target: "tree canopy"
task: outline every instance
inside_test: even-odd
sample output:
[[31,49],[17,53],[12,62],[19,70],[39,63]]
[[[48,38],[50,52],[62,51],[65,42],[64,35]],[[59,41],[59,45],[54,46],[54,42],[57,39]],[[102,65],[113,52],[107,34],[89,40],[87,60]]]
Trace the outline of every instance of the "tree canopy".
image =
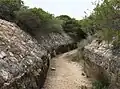
[[69,16],[65,15],[60,15],[62,16],[58,16],[57,18],[63,21],[62,26],[65,32],[75,39],[78,40],[82,39],[86,37],[86,33],[82,31],[84,30],[81,29],[81,24],[80,26],[79,21],[74,19],[75,18],[70,18]]
[[86,35],[85,32],[82,31],[81,26],[79,23],[79,21],[66,15],[63,15],[56,17],[52,14],[51,14],[48,12],[47,12],[40,8],[30,8],[27,6],[25,6],[23,1],[21,0],[0,0],[0,18],[17,23],[23,30],[29,33],[33,36],[40,36],[42,34],[47,34],[53,32],[55,32],[60,33],[64,31],[65,32],[69,35],[76,40],[79,40],[85,38]]
[[23,1],[19,0],[0,0],[0,17],[4,19],[9,20],[13,19],[15,15],[14,16],[14,12],[20,10],[20,8],[24,5]]
[[[107,41],[108,43],[112,41],[113,41],[113,44],[115,41],[115,44],[119,44],[120,42],[120,24],[119,26],[120,20],[120,0],[100,0],[103,2],[101,3],[96,3],[96,6],[90,16],[86,17],[80,21],[80,23],[84,32],[89,33],[93,35],[93,34],[97,34],[97,36],[101,38],[103,40]],[[114,42],[113,40],[114,37]]]

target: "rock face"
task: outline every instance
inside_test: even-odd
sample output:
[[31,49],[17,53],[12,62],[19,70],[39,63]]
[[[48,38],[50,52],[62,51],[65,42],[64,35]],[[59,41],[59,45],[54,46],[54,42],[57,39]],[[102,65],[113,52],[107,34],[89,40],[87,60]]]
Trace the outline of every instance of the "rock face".
[[89,64],[89,70],[90,70],[88,74],[91,72],[92,74],[96,74],[97,75],[96,78],[98,77],[101,78],[99,77],[104,77],[105,75],[105,79],[107,76],[110,82],[110,84],[109,89],[120,89],[120,56],[119,52],[120,53],[119,49],[117,49],[113,51],[112,49],[112,45],[111,44],[108,49],[108,45],[104,42],[101,42],[99,45],[98,43],[95,39],[91,44],[87,45],[84,50],[84,56],[87,61],[88,61],[87,64],[88,66]]
[[42,36],[40,41],[39,43],[29,35],[20,29],[16,24],[5,21],[0,19],[0,89],[40,89],[40,88],[42,85],[46,76],[47,70],[49,66],[49,59],[50,59],[47,54],[47,50],[51,49],[53,47],[57,47],[61,45],[70,44],[73,42],[71,38],[65,34],[56,34],[52,33],[47,36]]
[[[73,43],[73,39],[71,38],[63,32],[61,33],[51,33],[47,35],[41,36],[37,39],[38,38],[36,38],[41,45],[42,46],[47,49],[54,48],[55,50],[58,46],[63,45],[72,44]],[[51,41],[51,39],[52,39],[52,40]]]
[[45,33],[43,37],[43,35],[38,35],[42,33],[37,32],[33,33],[37,35],[33,38],[36,38],[38,42],[38,44],[39,42],[41,46],[46,50],[48,50],[48,51],[54,58],[55,54],[65,53],[63,52],[68,52],[68,50],[71,50],[77,48],[77,43],[75,42],[74,41],[71,37],[70,39],[70,36],[69,36],[63,32],[59,33],[51,33],[46,35]]

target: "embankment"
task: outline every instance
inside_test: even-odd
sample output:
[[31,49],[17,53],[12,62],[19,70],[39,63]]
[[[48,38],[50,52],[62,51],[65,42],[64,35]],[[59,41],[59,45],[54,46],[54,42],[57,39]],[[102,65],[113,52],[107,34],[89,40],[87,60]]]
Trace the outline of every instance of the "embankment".
[[[47,72],[49,65],[49,60],[51,59],[50,55],[53,56],[55,56],[55,54],[59,54],[61,51],[61,53],[66,52],[71,49],[73,49],[77,47],[75,42],[66,34],[64,32],[62,33],[51,33],[47,35],[44,36],[44,35],[39,38],[39,41],[37,38],[37,40],[33,38],[28,34],[21,30],[16,24],[5,21],[0,19],[0,89],[40,89],[42,86],[46,77]],[[65,49],[64,51],[61,49]]]
[[104,84],[105,83],[108,82],[110,83],[109,88],[110,89],[120,89],[120,56],[119,52],[120,53],[119,49],[114,49],[113,51],[112,46],[111,44],[108,49],[108,44],[104,43],[106,42],[102,42],[99,44],[97,40],[93,40],[92,43],[86,46],[85,45],[84,52],[85,68],[85,72],[86,72],[88,76],[94,77],[95,79],[102,80]]

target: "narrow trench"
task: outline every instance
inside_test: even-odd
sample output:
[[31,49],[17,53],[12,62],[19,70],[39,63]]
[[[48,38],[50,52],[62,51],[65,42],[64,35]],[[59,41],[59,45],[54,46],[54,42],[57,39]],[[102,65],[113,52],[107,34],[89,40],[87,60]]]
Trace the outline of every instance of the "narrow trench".
[[56,56],[56,57],[51,59],[50,64],[50,65],[46,79],[42,89],[83,89],[85,86],[85,89],[91,89],[92,85],[91,79],[87,78],[84,74],[83,76],[83,66],[79,63],[71,61],[72,55],[77,51],[75,50],[69,52]]

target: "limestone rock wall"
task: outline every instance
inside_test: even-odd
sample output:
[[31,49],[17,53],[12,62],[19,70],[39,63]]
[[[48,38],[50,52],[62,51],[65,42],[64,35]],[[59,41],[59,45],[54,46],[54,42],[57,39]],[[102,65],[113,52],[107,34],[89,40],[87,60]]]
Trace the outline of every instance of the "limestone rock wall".
[[61,34],[56,34],[52,33],[47,36],[41,36],[39,43],[29,35],[20,29],[16,24],[5,21],[0,19],[0,89],[40,89],[45,79],[48,67],[49,67],[49,59],[50,59],[47,54],[47,50],[51,49],[53,47],[57,47],[61,45],[70,44],[74,41],[70,38],[70,37],[63,33]]
[[[93,71],[94,75],[97,70],[97,73],[103,77],[104,76],[103,73],[105,73],[109,79],[111,84],[110,83],[109,89],[120,89],[120,53],[119,49],[115,49],[113,53],[113,50],[110,49],[112,49],[112,45],[111,44],[108,49],[108,45],[104,42],[101,42],[99,45],[98,43],[95,39],[92,43],[86,46],[85,45],[84,53],[84,57],[89,60],[88,65],[89,63],[93,63],[92,64],[92,66],[90,66],[89,65],[89,70],[91,70],[91,67],[92,68],[93,68],[94,72]],[[96,69],[95,66],[94,67],[94,68],[92,67],[93,65],[96,65]]]
[[35,37],[40,45],[42,47],[46,50],[52,51],[59,48],[58,47],[62,48],[61,47],[61,46],[70,45],[68,44],[73,44],[74,42],[75,41],[71,38],[69,37],[71,36],[69,36],[63,32],[59,33],[53,33],[47,34],[41,35],[43,34],[39,35],[41,33],[37,32],[37,33],[35,31],[35,35],[36,33],[37,35]]

